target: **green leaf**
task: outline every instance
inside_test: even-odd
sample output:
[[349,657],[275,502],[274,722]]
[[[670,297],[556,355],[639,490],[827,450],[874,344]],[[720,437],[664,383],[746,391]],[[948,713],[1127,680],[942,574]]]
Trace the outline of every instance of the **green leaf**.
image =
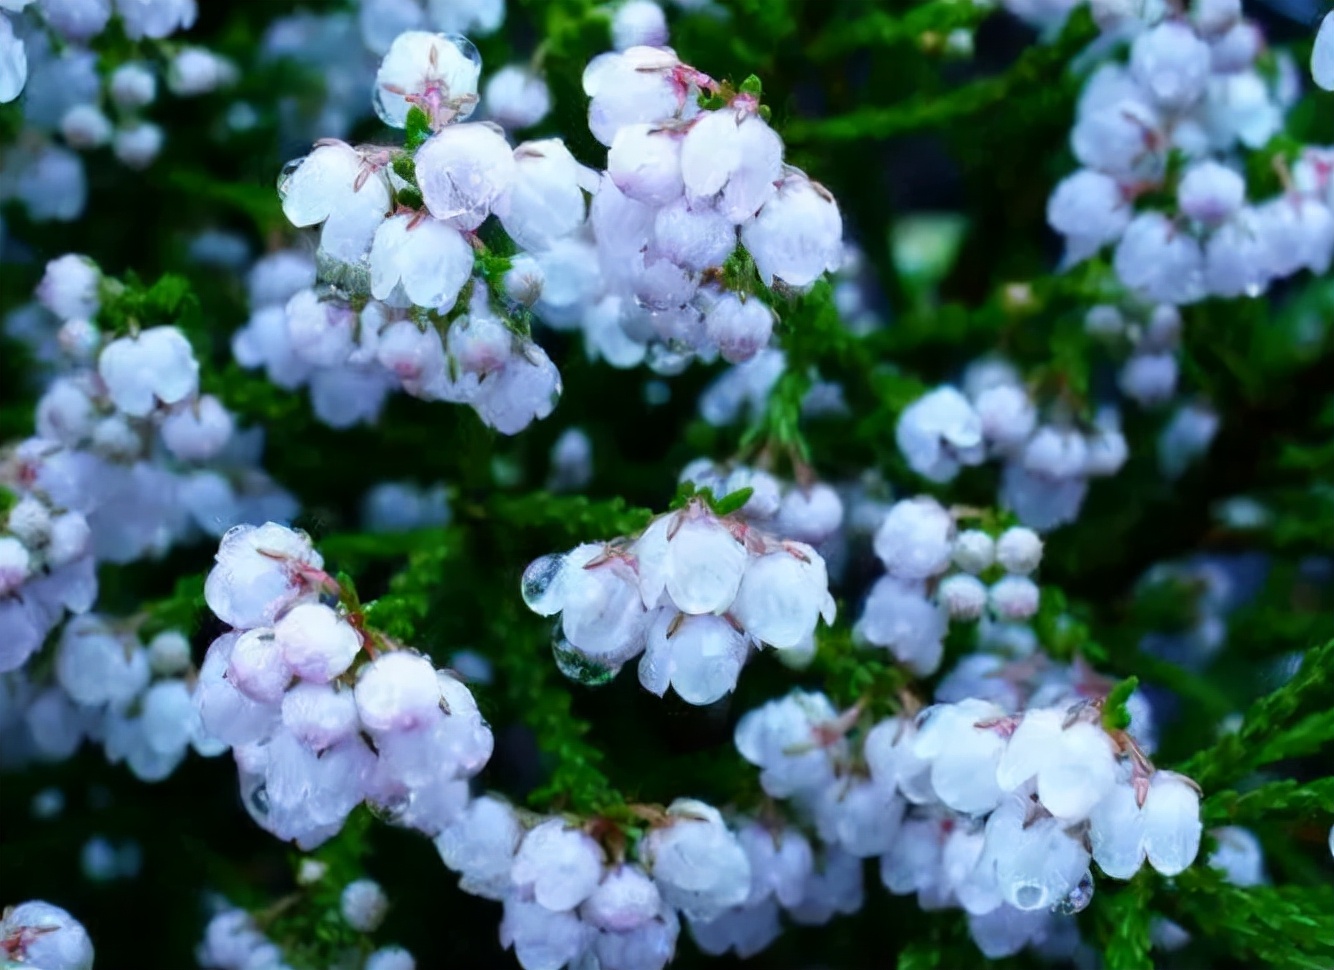
[[750,499],[754,491],[753,487],[748,486],[732,492],[723,497],[711,503],[713,512],[720,517],[729,515],[740,510]]
[[406,119],[405,128],[405,147],[409,153],[415,153],[432,135],[430,120],[425,111],[416,104],[409,108]]
[[1129,699],[1138,687],[1139,683],[1138,677],[1131,676],[1116,684],[1108,694],[1105,700],[1102,713],[1102,723],[1105,728],[1112,731],[1125,731],[1131,724],[1131,715],[1126,706]]

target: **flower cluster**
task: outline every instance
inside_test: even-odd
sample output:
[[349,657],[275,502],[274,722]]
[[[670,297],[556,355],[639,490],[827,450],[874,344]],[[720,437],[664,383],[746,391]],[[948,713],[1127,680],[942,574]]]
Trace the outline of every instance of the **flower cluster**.
[[144,644],[129,624],[91,613],[69,619],[61,631],[54,653],[53,674],[38,680],[31,671],[20,670],[0,678],[0,737],[4,741],[5,761],[15,764],[24,760],[57,761],[69,759],[86,739],[99,744],[109,764],[124,762],[137,779],[151,782],[165,779],[180,765],[190,748],[207,757],[219,755],[227,748],[206,733],[191,700],[197,684],[187,639],[178,631],[163,631]]
[[898,661],[921,675],[931,674],[940,666],[949,620],[975,621],[988,612],[1001,623],[1032,618],[1039,606],[1039,587],[1028,577],[1040,564],[1043,543],[1036,533],[1025,527],[1010,527],[996,538],[980,528],[959,530],[954,516],[934,499],[922,496],[894,503],[875,532],[873,549],[887,571],[871,589],[853,635],[864,644],[888,649]]
[[564,284],[537,304],[538,313],[554,326],[581,327],[590,353],[622,368],[645,362],[661,373],[677,373],[695,356],[743,362],[767,347],[774,327],[774,311],[760,294],[753,277],[770,287],[799,292],[843,264],[842,218],[830,193],[799,170],[784,164],[782,140],[767,122],[754,78],[737,90],[718,83],[662,47],[636,46],[598,56],[586,68],[582,83],[589,98],[589,125],[594,136],[609,149],[607,172],[599,177],[588,217],[588,232],[540,263],[550,284],[558,272]]
[[[1140,28],[1130,47],[1129,65],[1106,62],[1091,75],[1081,96],[1070,146],[1083,168],[1060,182],[1048,204],[1048,222],[1067,239],[1067,263],[1076,263],[1113,244],[1115,272],[1130,294],[1151,303],[1189,304],[1209,296],[1257,296],[1271,284],[1304,268],[1323,274],[1334,255],[1334,219],[1329,206],[1327,176],[1311,184],[1289,178],[1289,190],[1274,199],[1249,202],[1240,163],[1243,150],[1260,150],[1282,127],[1283,115],[1297,93],[1290,62],[1273,83],[1256,66],[1264,42],[1259,26],[1241,16],[1241,4],[1199,0],[1191,17],[1174,16]],[[1166,193],[1173,199],[1157,208],[1135,205]],[[1179,155],[1181,166],[1168,162]]]
[[96,326],[104,292],[120,287],[83,256],[66,255],[49,263],[36,293],[41,305],[28,307],[10,333],[22,333],[38,355],[54,361],[60,368],[36,404],[36,435],[7,448],[0,457],[0,488],[10,501],[0,529],[0,612],[6,633],[0,653],[0,670],[15,670],[39,646],[66,610],[82,614],[96,598],[95,561],[130,562],[200,533],[218,535],[243,518],[260,513],[285,518],[295,513],[295,501],[256,467],[262,440],[258,433],[238,434],[233,417],[215,397],[198,393],[198,363],[188,342],[178,328],[158,325],[113,340]]
[[[118,160],[130,169],[144,169],[160,155],[166,136],[161,126],[143,118],[143,110],[155,102],[160,76],[172,94],[183,97],[199,96],[233,83],[238,69],[226,59],[200,46],[169,46],[157,43],[194,23],[197,16],[196,0],[90,0],[60,3],[13,0],[0,10],[0,103],[16,100],[24,90],[23,119],[29,137],[23,149],[7,155],[0,172],[0,199],[12,197],[23,203],[34,220],[72,221],[82,213],[89,189],[83,163],[77,154],[109,146]],[[157,60],[113,60],[90,49],[89,45],[110,26],[114,12],[123,35],[151,50]]]
[[[1060,916],[1082,910],[1092,897],[1091,860],[1112,878],[1129,879],[1145,861],[1167,876],[1179,873],[1194,860],[1200,844],[1199,794],[1187,778],[1154,768],[1131,735],[1102,727],[1100,704],[1073,699],[1065,677],[1046,677],[1046,687],[1023,691],[1032,706],[1016,711],[976,696],[938,704],[913,717],[893,717],[867,727],[856,709],[840,716],[825,696],[797,691],[747,714],[737,726],[736,743],[741,755],[761,769],[760,782],[769,795],[785,800],[817,830],[821,840],[858,857],[880,856],[882,880],[893,893],[916,893],[924,908],[964,908],[975,942],[990,959],[1011,955],[1030,943],[1074,931]],[[1017,691],[1015,675],[1000,680]],[[859,724],[856,742],[849,734]]]
[[744,957],[759,951],[777,936],[780,904],[797,921],[810,925],[827,922],[835,913],[853,912],[861,906],[861,871],[855,859],[833,848],[817,855],[801,832],[774,819],[725,819],[716,808],[694,799],[679,799],[666,808],[639,806],[649,825],[629,860],[620,831],[595,817],[582,825],[560,817],[532,816],[488,794],[472,800],[463,816],[440,834],[435,843],[446,866],[460,874],[460,887],[469,893],[504,902],[501,939],[526,970],[555,970],[586,965],[592,957],[603,970],[659,970],[673,957],[683,917],[701,949],[717,955],[733,948]]
[[511,150],[502,133],[488,123],[466,122],[476,103],[481,60],[466,39],[411,31],[395,38],[376,77],[376,110],[388,125],[403,128],[414,111],[431,133],[414,151],[322,141],[310,155],[288,166],[278,186],[286,216],[297,226],[321,226],[319,259],[325,290],[300,289],[281,311],[257,304],[249,327],[237,335],[236,354],[245,366],[264,366],[273,380],[290,389],[310,382],[316,414],[336,428],[375,418],[389,389],[399,387],[420,398],[469,403],[488,424],[510,435],[550,412],[560,389],[559,374],[519,323],[521,305],[507,299],[497,310],[485,269],[478,261],[485,250],[476,233],[493,213],[520,244],[530,245],[571,232],[584,219],[583,171],[559,140],[528,143]]
[[7,907],[0,915],[0,959],[7,965],[29,966],[43,970],[92,970],[94,957],[93,945],[84,927],[64,909],[42,901],[29,901],[16,906]]
[[998,360],[984,360],[971,365],[964,377],[962,390],[944,384],[915,401],[901,413],[895,430],[899,449],[913,471],[934,482],[951,481],[963,466],[977,465],[994,456],[1004,460],[1000,499],[1027,526],[1044,531],[1077,518],[1091,478],[1115,475],[1127,460],[1128,448],[1115,411],[1104,407],[1095,417],[1093,429],[1084,431],[1065,413],[1053,413],[1051,421],[1039,424],[1037,408],[1013,367]]
[[244,804],[257,823],[278,837],[310,849],[336,834],[354,807],[365,801],[396,824],[434,835],[460,811],[469,795],[467,781],[491,756],[493,737],[467,687],[426,658],[366,628],[359,614],[324,603],[322,597],[340,590],[322,569],[323,561],[304,534],[269,523],[232,528],[223,538],[204,590],[209,608],[232,629],[212,642],[201,669],[194,699],[206,730],[234,747]]
[[17,496],[0,549],[10,551],[6,581],[0,581],[0,608],[13,615],[17,631],[25,621],[35,633],[13,637],[14,662],[0,664],[11,669],[33,650],[58,617],[60,596],[74,613],[89,609],[96,591],[91,559],[121,563],[160,553],[179,542],[201,534],[218,536],[235,523],[253,517],[289,518],[296,512],[296,501],[257,467],[263,434],[237,431],[234,418],[215,396],[199,393],[199,364],[185,335],[175,326],[153,326],[114,339],[96,326],[103,291],[120,287],[80,255],[67,255],[49,263],[39,289],[34,342],[40,344],[53,329],[63,371],[53,378],[36,405],[36,434],[12,447],[0,463],[0,484]]
[[831,624],[836,613],[822,556],[805,543],[775,537],[750,525],[739,514],[717,515],[705,500],[694,497],[680,510],[657,517],[638,537],[623,537],[604,543],[585,543],[567,553],[549,555],[530,563],[521,581],[525,603],[542,616],[562,615],[552,644],[558,663],[566,674],[586,682],[606,682],[628,661],[643,653],[638,670],[642,686],[661,697],[670,685],[687,703],[711,704],[732,690],[751,649],[766,645],[782,650],[806,649],[820,618]]

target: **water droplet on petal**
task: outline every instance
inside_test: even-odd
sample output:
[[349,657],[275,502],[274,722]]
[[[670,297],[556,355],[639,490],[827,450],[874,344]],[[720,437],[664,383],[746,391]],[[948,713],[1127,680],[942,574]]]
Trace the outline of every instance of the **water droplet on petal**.
[[1052,906],[1050,911],[1058,915],[1073,915],[1081,912],[1089,906],[1094,894],[1094,883],[1090,872],[1086,871],[1076,886],[1067,895]]
[[482,64],[482,60],[479,50],[467,37],[454,33],[441,33],[440,36],[454,45],[465,58],[480,68]]
[[281,169],[276,184],[278,194],[281,201],[285,201],[289,192],[292,179],[295,173],[308,156],[300,156],[286,162]]
[[372,103],[374,111],[381,121],[392,128],[403,128],[402,114],[406,112],[406,107],[397,113],[384,103],[385,91],[377,83],[372,90]]
[[250,796],[250,803],[252,808],[258,815],[265,816],[269,813],[270,805],[266,784],[261,782],[253,791]]
[[570,679],[585,686],[594,687],[601,686],[613,680],[620,669],[620,665],[609,666],[589,658],[582,654],[558,633],[553,639],[552,649],[556,664],[561,673]]
[[561,574],[566,558],[564,554],[551,554],[535,560],[526,568],[521,581],[521,593],[525,603],[529,608],[540,615],[549,616],[559,611],[562,605],[557,581]]

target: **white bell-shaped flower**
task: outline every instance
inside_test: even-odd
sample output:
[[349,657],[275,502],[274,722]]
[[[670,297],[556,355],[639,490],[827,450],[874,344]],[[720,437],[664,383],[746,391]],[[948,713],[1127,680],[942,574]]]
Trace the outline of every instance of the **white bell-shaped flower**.
[[748,639],[723,617],[708,614],[692,616],[678,613],[668,608],[660,608],[654,615],[648,631],[646,648],[639,665],[639,675],[642,686],[661,697],[670,684],[681,698],[691,704],[706,705],[718,700],[734,689],[748,652]]
[[401,214],[386,219],[376,231],[370,250],[371,293],[375,298],[399,304],[403,302],[441,312],[452,309],[462,288],[472,275],[474,256],[472,248],[456,228],[429,216]]
[[604,860],[602,850],[592,838],[578,829],[569,827],[562,819],[552,819],[539,825],[526,834],[514,858],[511,873],[512,882],[522,890],[530,890],[537,902],[547,909],[558,912],[572,910],[592,895],[603,875]]
[[189,343],[179,329],[167,325],[141,331],[137,336],[122,337],[107,345],[98,359],[98,372],[114,404],[125,414],[136,417],[146,417],[158,403],[169,405],[177,403],[197,393],[199,367]]
[[418,183],[426,207],[434,217],[464,231],[475,231],[492,212],[503,215],[508,211],[508,198],[517,176],[517,164],[511,149],[500,130],[485,123],[466,123],[447,127],[430,138],[415,154],[415,165]]
[[834,622],[836,607],[828,588],[828,579],[824,559],[809,546],[794,542],[768,554],[750,559],[730,611],[752,637],[780,649],[794,648],[813,633],[821,616],[828,625]]

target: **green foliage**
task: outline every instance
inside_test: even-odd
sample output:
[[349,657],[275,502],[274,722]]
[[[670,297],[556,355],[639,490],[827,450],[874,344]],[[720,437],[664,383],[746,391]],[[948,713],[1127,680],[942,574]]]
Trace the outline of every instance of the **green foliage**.
[[1077,7],[1055,43],[1029,47],[1004,74],[972,82],[945,94],[913,98],[889,107],[867,106],[841,116],[794,123],[784,131],[786,139],[796,143],[807,141],[860,141],[885,138],[907,132],[958,124],[1006,101],[1008,110],[1021,110],[1013,103],[1017,99],[1039,97],[1051,92],[1051,76],[1069,62],[1072,55],[1096,37],[1096,29],[1086,7]]
[[1302,712],[1314,704],[1329,705],[1334,686],[1334,640],[1306,651],[1298,670],[1286,684],[1255,702],[1248,711],[1239,729],[1226,735],[1211,747],[1196,754],[1181,766],[1180,770],[1197,781],[1206,792],[1236,781],[1250,771],[1282,759],[1311,753],[1334,740],[1334,707],[1327,706],[1322,710],[1302,717]]
[[1171,896],[1175,910],[1188,926],[1207,937],[1212,948],[1232,959],[1246,959],[1277,970],[1324,970],[1334,958],[1334,885],[1298,885],[1237,887],[1227,882],[1219,872],[1205,867],[1193,867],[1177,877],[1177,892]]
[[[1288,779],[1271,782],[1245,792],[1230,790],[1218,792],[1205,800],[1202,807],[1202,816],[1206,825],[1260,825],[1281,817],[1301,820],[1321,816],[1334,816],[1334,777],[1325,777],[1306,782]],[[1326,819],[1334,825],[1334,819]]]
[[1150,954],[1153,912],[1150,907],[1152,884],[1146,873],[1142,873],[1122,888],[1100,888],[1096,897],[1097,930],[1102,943],[1102,952],[1107,970],[1152,970],[1155,964]]

